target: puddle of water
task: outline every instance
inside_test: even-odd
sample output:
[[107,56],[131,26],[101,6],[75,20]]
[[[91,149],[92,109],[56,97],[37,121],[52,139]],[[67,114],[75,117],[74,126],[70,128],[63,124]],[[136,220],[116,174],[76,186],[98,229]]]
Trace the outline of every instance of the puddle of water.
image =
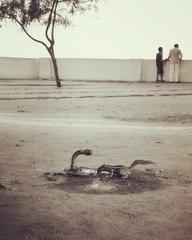
[[115,186],[109,183],[102,182],[99,180],[95,180],[97,181],[94,181],[90,184],[89,184],[83,188],[85,192],[90,192],[94,191],[100,193],[107,192],[111,192],[115,190]]
[[163,184],[160,178],[156,174],[156,172],[147,170],[146,171],[134,170],[128,178],[117,178],[105,177],[101,178],[87,177],[82,177],[64,176],[54,176],[53,180],[47,175],[47,179],[52,181],[52,187],[61,189],[67,192],[81,193],[88,194],[107,194],[111,193],[116,194],[120,194],[137,193],[147,191],[156,190],[162,188]]

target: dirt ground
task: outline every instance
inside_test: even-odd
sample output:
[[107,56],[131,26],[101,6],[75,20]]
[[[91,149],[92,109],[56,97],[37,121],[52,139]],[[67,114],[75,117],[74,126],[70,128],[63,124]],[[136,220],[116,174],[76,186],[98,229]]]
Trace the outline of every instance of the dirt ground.
[[[192,84],[187,83],[173,84],[164,83],[160,84],[152,83],[116,83],[65,81],[61,89],[57,89],[52,81],[38,81],[0,80],[0,240],[95,240],[187,240],[192,239],[192,179],[191,175],[192,163]],[[46,179],[42,173],[49,171],[61,171],[69,166],[72,153],[77,149],[92,148],[93,156],[83,156],[79,158],[79,165],[96,168],[104,163],[129,165],[134,159],[143,159],[155,162],[155,166],[150,166],[155,171],[162,173],[162,186],[157,189],[149,189],[135,193],[128,192],[123,194],[116,192],[99,191],[99,187],[95,192],[78,191],[74,188],[69,189]],[[141,171],[146,169],[146,166],[140,166]]]

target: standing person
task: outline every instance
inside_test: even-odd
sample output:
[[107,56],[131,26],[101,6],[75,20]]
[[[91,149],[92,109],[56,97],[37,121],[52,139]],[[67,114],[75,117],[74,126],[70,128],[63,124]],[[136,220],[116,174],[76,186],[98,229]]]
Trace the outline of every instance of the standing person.
[[171,49],[169,55],[168,59],[170,60],[170,82],[179,82],[179,74],[180,66],[182,59],[182,53],[180,49],[179,50],[179,45],[177,44],[175,44],[173,49]]
[[164,81],[163,78],[164,71],[163,68],[163,48],[161,47],[158,48],[158,53],[156,55],[156,60],[157,74],[156,81],[159,81],[159,74],[160,76],[160,81]]

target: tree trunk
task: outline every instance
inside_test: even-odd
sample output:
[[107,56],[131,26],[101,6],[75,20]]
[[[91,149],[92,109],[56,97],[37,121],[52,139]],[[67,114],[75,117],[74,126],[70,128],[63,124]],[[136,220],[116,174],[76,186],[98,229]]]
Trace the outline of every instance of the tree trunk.
[[55,79],[56,81],[57,87],[61,87],[61,83],[59,78],[59,74],[58,70],[57,61],[55,57],[54,51],[53,47],[48,50],[48,51],[51,57],[51,58],[53,65],[55,75]]

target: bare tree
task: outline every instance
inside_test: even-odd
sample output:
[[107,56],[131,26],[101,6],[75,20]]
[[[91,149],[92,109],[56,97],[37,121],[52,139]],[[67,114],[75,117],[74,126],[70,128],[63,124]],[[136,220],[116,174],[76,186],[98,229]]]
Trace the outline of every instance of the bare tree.
[[[66,27],[72,23],[71,18],[74,14],[78,12],[83,13],[88,10],[97,9],[96,4],[99,0],[2,0],[0,4],[0,21],[10,20],[18,24],[26,35],[32,40],[44,46],[48,52],[51,58],[53,65],[57,87],[61,87],[57,63],[54,50],[55,42],[55,25],[62,25]],[[29,31],[29,27],[32,23],[45,24],[44,32],[46,40],[38,39],[32,35]]]

